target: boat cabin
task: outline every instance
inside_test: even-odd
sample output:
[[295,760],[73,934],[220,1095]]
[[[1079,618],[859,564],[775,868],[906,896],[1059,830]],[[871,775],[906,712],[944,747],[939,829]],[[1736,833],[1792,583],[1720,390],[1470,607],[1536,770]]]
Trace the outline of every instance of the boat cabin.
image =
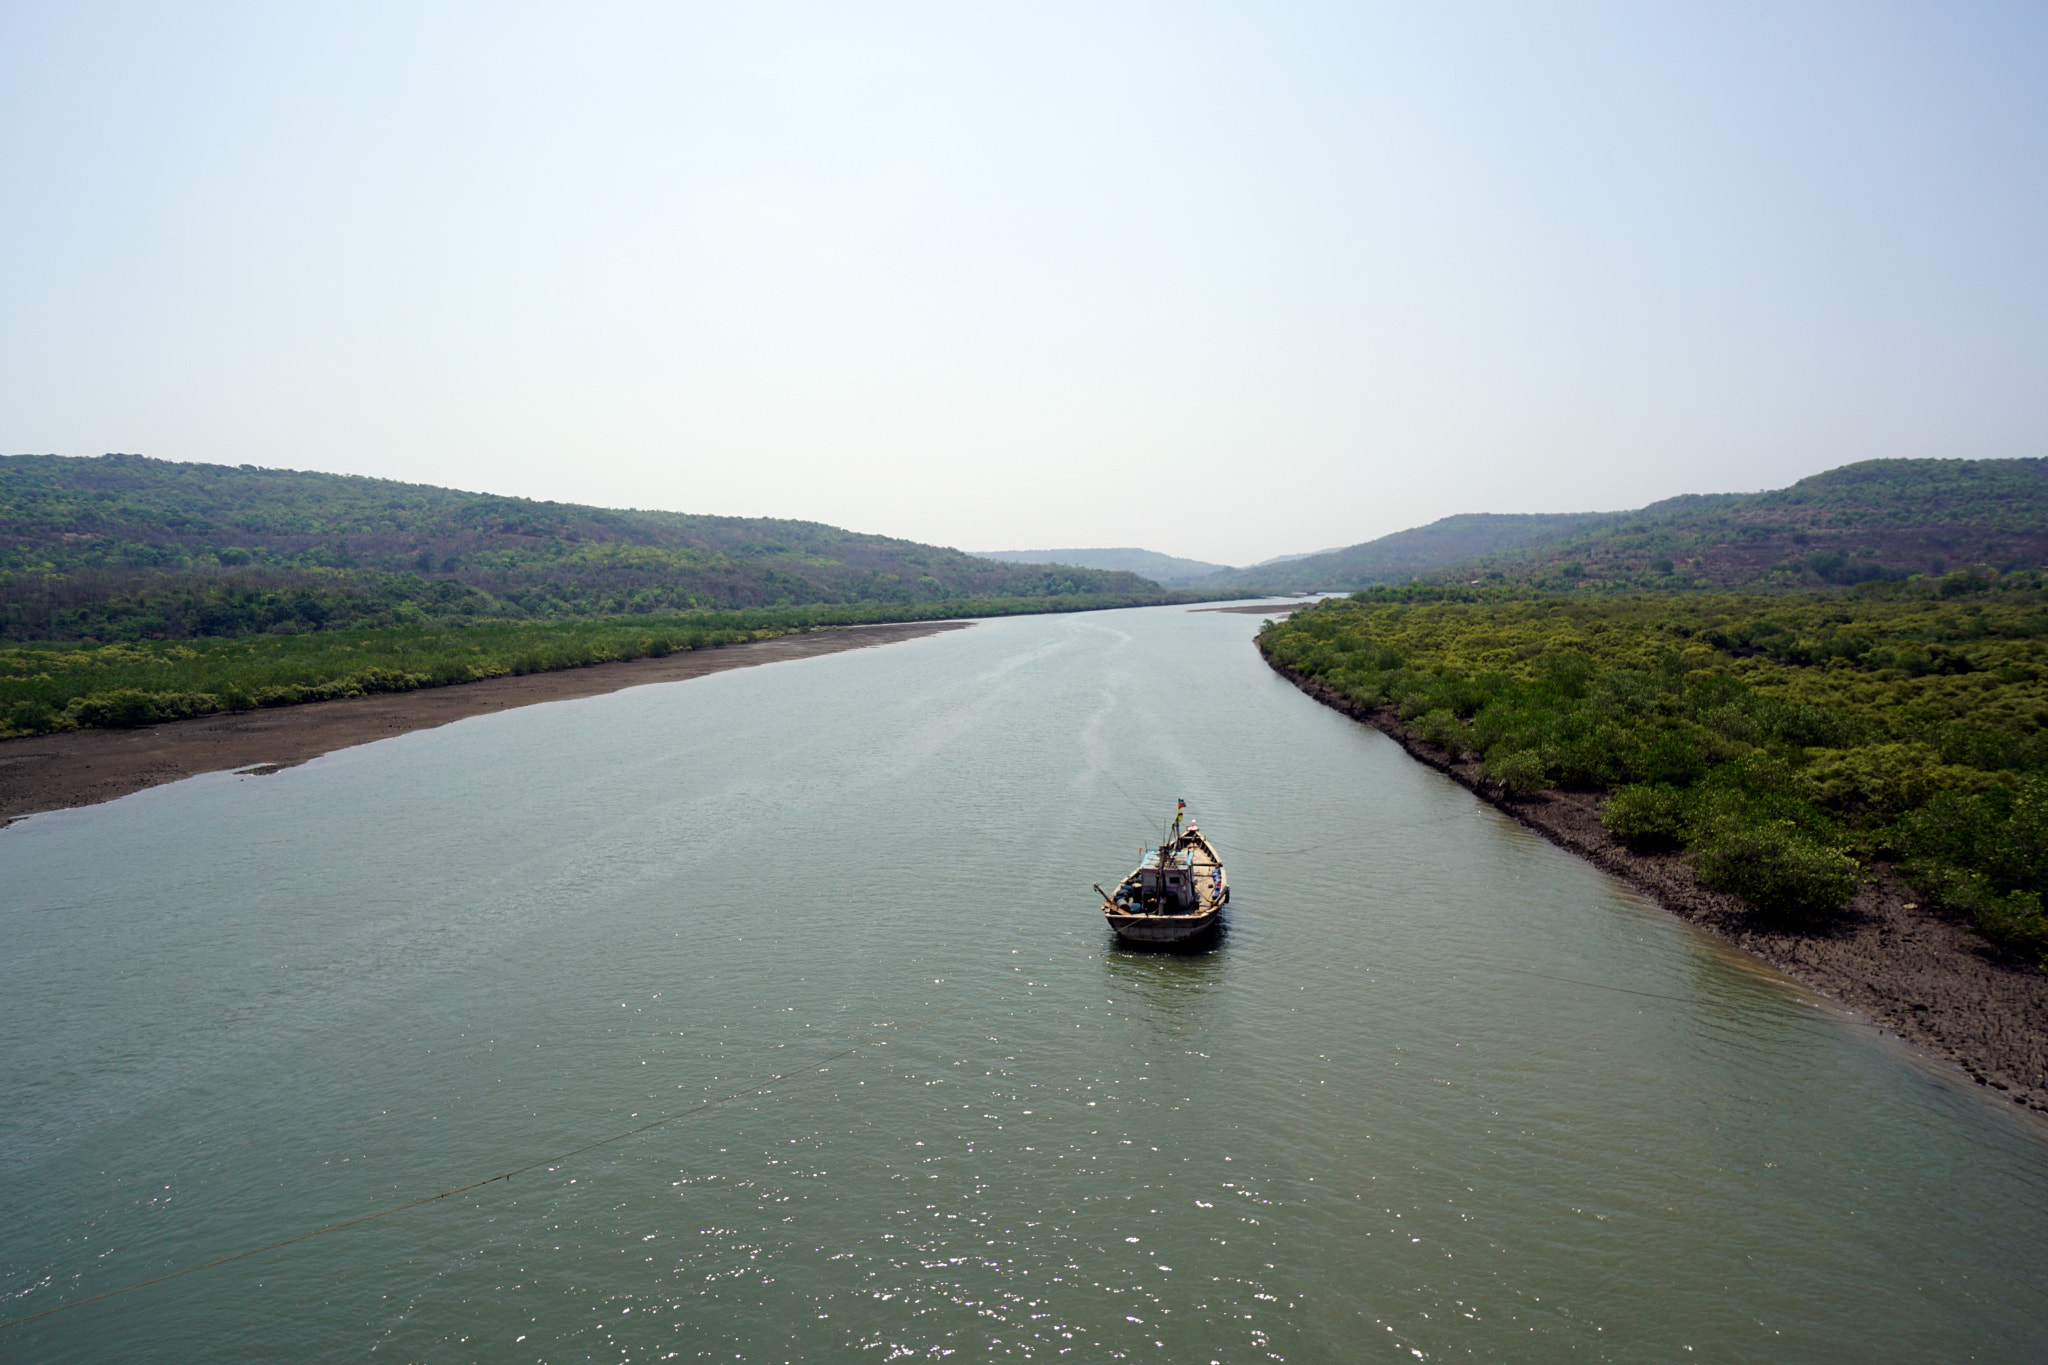
[[1219,857],[1205,838],[1190,824],[1184,832],[1178,819],[1169,840],[1142,853],[1139,864],[1117,886],[1113,894],[1094,883],[1094,889],[1103,896],[1106,919],[1120,942],[1152,946],[1189,942],[1216,926],[1231,892]]
[[1135,874],[1138,889],[1141,896],[1147,899],[1162,897],[1183,904],[1194,902],[1197,897],[1192,853],[1187,851],[1170,851],[1162,861],[1160,850],[1152,850],[1146,854]]

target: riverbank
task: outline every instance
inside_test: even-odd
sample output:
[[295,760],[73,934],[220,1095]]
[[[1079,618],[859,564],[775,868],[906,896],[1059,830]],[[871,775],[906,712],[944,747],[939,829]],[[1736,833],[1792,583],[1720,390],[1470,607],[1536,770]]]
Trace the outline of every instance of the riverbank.
[[699,677],[716,672],[884,644],[965,627],[965,620],[836,627],[769,639],[554,671],[491,678],[455,685],[205,716],[133,729],[91,729],[0,741],[0,826],[26,815],[95,804],[207,772],[234,771],[276,772],[333,751],[504,709],[603,694],[634,686]]
[[1639,853],[1608,832],[1598,819],[1598,794],[1552,790],[1515,798],[1484,778],[1477,760],[1453,758],[1403,726],[1392,706],[1361,707],[1328,686],[1275,663],[1274,669],[1316,700],[1377,729],[1409,753],[1551,841],[1633,886],[1675,914],[1713,933],[2027,1108],[2048,1114],[2048,974],[1999,949],[1958,920],[1918,904],[1917,895],[1884,866],[1829,924],[1809,930],[1761,917],[1739,897],[1702,886],[1680,853]]
[[1260,615],[1278,618],[1286,616],[1297,610],[1314,605],[1321,599],[1317,597],[1303,597],[1296,601],[1276,603],[1271,602],[1222,607],[1196,608],[1192,610],[1207,612]]

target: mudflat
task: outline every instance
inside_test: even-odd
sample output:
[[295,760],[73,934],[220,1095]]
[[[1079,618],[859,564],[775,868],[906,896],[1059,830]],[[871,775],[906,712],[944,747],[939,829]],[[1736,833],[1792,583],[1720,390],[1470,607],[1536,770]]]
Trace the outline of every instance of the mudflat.
[[1321,599],[1315,598],[1304,598],[1294,602],[1255,604],[1191,609],[1195,611],[1276,616],[1286,615],[1305,607],[1314,605]]
[[965,627],[967,620],[836,627],[764,640],[543,673],[501,677],[451,686],[209,716],[129,730],[83,730],[0,742],[0,824],[31,814],[105,802],[151,787],[208,772],[245,770],[278,771],[333,751],[490,712],[543,702],[595,696],[634,686],[694,678],[716,672],[885,644]]

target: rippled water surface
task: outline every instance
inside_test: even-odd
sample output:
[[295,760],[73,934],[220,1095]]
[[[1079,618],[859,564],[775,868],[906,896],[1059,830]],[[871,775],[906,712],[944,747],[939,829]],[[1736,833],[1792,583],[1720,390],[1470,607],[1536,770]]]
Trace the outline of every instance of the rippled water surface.
[[[356,749],[266,778],[205,778],[0,832],[0,1306],[13,1318],[529,1166],[515,1177],[0,1332],[0,1358],[28,1360],[1161,1360],[2039,1361],[2048,1351],[2048,1145],[2041,1130],[1560,853],[1267,672],[1250,646],[1256,617],[1159,609],[984,623],[946,636],[493,715]],[[1227,940],[1204,956],[1141,956],[1112,946],[1087,883],[1119,876],[1182,796],[1230,863],[1235,897]]]

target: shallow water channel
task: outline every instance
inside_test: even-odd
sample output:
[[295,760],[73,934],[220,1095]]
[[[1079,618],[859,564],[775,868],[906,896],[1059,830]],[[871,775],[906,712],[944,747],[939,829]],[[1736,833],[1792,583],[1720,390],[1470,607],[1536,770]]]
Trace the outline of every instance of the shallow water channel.
[[[207,777],[0,831],[0,1316],[14,1318],[526,1167],[463,1193],[0,1331],[0,1358],[26,1360],[1161,1360],[2039,1361],[2048,1349],[2048,1142],[2043,1130],[1543,842],[1267,671],[1251,646],[1256,616],[1155,609],[987,622],[948,635],[476,718],[344,752],[268,777]],[[1230,865],[1235,895],[1227,939],[1205,956],[1140,955],[1113,946],[1087,884],[1123,873],[1183,796]]]

